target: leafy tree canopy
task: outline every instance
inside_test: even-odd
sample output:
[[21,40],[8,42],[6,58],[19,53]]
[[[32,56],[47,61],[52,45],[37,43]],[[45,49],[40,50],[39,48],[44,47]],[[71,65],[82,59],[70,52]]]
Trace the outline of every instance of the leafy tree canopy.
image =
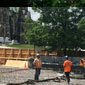
[[84,48],[85,50],[85,17],[82,17],[78,24],[78,28],[80,33],[82,43],[81,41],[81,48]]
[[85,40],[84,36],[82,36],[81,35],[81,30],[80,32],[77,26],[78,26],[78,23],[83,16],[85,16],[85,10],[84,8],[72,7],[68,8],[70,7],[42,7],[44,8],[40,7],[38,8],[32,8],[36,11],[40,12],[41,16],[39,19],[39,21],[32,21],[32,19],[30,23],[30,21],[27,21],[27,23],[30,28],[29,32],[28,30],[27,32],[29,36],[29,39],[31,40],[29,40],[32,44],[32,42],[36,42],[36,45],[45,46],[51,47],[50,48],[51,50],[62,49],[66,50],[67,49],[76,49],[80,47],[82,47],[82,39],[81,37],[83,37]]
[[49,31],[48,33],[49,30],[47,26],[45,25],[40,24],[40,22],[36,21],[31,20],[33,19],[27,19],[25,21],[26,25],[27,26],[25,27],[29,29],[27,30],[28,29],[25,30],[27,38],[27,39],[30,44],[34,44],[34,43],[38,46],[46,46],[47,39],[48,35]]
[[34,6],[41,6],[39,7],[44,6],[42,7],[49,6],[58,6],[59,7],[64,6],[68,7],[66,6],[80,6],[84,4],[85,4],[85,2],[82,0],[30,0],[30,3],[28,3],[29,5]]

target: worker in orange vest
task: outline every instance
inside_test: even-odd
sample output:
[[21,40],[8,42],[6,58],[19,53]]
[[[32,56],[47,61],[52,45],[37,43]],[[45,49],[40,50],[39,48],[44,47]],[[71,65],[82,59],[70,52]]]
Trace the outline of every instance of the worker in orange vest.
[[84,60],[82,58],[80,61],[80,66],[84,66]]
[[85,57],[83,57],[80,61],[80,66],[82,66],[82,70],[81,68],[82,71],[82,75],[83,73],[85,78]]
[[72,62],[69,60],[68,61],[68,56],[65,56],[65,60],[66,59],[63,64],[65,74],[67,82],[67,85],[71,84],[70,83],[70,76],[69,75],[71,71]]
[[42,63],[40,58],[40,54],[37,54],[35,59],[34,59],[33,63],[35,67],[35,80],[39,80],[40,70],[41,72],[41,67]]

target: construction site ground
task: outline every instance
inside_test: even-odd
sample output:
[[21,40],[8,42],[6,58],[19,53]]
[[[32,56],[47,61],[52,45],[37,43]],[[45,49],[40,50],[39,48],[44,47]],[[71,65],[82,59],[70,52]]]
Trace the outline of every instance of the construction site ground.
[[[62,73],[53,70],[51,69],[43,69],[41,70],[40,79],[39,81],[34,81],[34,77],[35,71],[36,70],[28,68],[26,69],[16,68],[12,67],[0,66],[0,85],[67,85],[65,79],[66,78],[62,75],[65,73],[61,72]],[[71,80],[70,85],[85,85],[85,78],[81,76],[83,75],[81,74],[76,74],[72,72],[71,71],[70,77],[71,75]]]

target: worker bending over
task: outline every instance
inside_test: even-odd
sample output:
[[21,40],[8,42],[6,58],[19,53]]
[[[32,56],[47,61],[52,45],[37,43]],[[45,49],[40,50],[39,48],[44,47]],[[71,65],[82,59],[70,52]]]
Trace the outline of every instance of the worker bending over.
[[63,64],[65,74],[67,83],[67,85],[70,85],[70,76],[69,75],[71,71],[72,62],[69,60],[68,61],[68,56],[65,56],[65,60],[66,59]]
[[41,68],[42,62],[41,64],[40,54],[37,54],[35,59],[34,59],[33,63],[35,67],[35,78],[34,76],[35,80],[39,80],[39,77]]

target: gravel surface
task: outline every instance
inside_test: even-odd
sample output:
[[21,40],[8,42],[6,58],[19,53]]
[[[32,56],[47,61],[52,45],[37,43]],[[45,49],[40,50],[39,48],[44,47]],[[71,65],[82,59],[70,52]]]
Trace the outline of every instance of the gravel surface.
[[[49,70],[41,70],[40,81],[41,82],[35,82],[33,81],[34,79],[35,70],[33,69],[22,70],[13,72],[9,72],[6,71],[10,71],[11,69],[11,71],[19,69],[20,68],[14,68],[0,67],[0,81],[0,85],[66,85],[66,81],[64,80],[58,81],[57,79],[55,80],[51,80],[53,78],[55,78],[60,75],[60,73],[55,72],[57,71]],[[71,78],[71,83],[70,81],[71,84],[69,85],[85,85],[85,79],[75,79]],[[47,79],[50,79],[50,80],[46,81],[42,81]],[[7,72],[2,74],[1,72],[6,72]],[[62,76],[64,74],[62,73],[61,73]],[[28,81],[29,79],[30,81],[31,82]],[[73,73],[72,74],[73,76]]]

